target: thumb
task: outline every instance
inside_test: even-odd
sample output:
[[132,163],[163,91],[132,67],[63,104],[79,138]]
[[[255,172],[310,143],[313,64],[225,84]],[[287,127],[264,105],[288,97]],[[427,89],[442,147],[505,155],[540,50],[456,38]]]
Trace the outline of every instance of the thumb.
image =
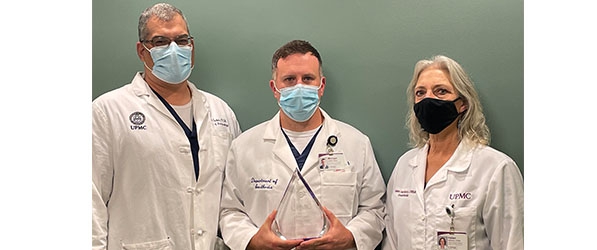
[[275,208],[268,216],[264,222],[264,225],[271,225],[273,222],[277,213],[277,211]]
[[333,212],[332,212],[329,210],[324,206],[322,206],[323,209],[325,214],[330,222],[332,224],[333,224],[337,221],[338,221],[336,217]]

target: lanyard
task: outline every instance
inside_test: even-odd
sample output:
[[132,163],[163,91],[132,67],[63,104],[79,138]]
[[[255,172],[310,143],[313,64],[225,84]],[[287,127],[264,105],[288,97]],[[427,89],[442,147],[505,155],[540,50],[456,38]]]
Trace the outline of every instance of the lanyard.
[[169,103],[154,90],[152,90],[157,96],[174,117],[184,131],[190,143],[193,160],[194,169],[196,180],[198,179],[199,169],[199,163],[198,154],[199,148],[197,131],[196,124],[194,118],[192,120],[192,130],[188,128],[188,127],[184,122],[179,116]]
[[302,168],[310,152],[316,138],[319,132],[323,126],[320,126],[316,133],[314,135],[311,139],[302,153],[303,154],[299,154],[298,151],[282,128],[281,129],[288,143],[297,163],[299,170],[302,170]]

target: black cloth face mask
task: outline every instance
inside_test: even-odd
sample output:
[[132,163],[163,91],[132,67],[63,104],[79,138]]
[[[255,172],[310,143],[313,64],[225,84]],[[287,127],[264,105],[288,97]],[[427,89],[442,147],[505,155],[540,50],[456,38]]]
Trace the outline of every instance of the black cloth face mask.
[[414,111],[417,118],[422,128],[426,131],[431,134],[436,134],[442,131],[454,121],[460,114],[458,112],[454,103],[461,98],[459,97],[452,101],[448,101],[432,98],[425,98],[419,102],[414,105]]

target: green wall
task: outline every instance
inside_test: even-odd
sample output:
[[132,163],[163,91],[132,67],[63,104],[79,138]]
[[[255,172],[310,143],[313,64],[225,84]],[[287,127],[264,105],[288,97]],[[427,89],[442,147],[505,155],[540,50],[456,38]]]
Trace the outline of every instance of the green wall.
[[[523,127],[524,49],[523,0],[381,0],[377,1],[331,0],[306,1],[256,0],[182,1],[168,1],[180,8],[188,19],[191,33],[196,39],[196,64],[190,79],[200,88],[224,98],[234,110],[244,130],[272,117],[279,108],[268,86],[271,56],[278,47],[292,39],[309,40],[321,52],[327,84],[321,106],[333,117],[353,125],[369,136],[386,182],[398,157],[408,149],[408,132],[405,126],[406,105],[405,92],[416,61],[437,54],[444,54],[458,61],[471,76],[479,92],[492,135],[492,146],[509,155],[524,169]],[[155,1],[93,0],[92,5],[93,77],[92,98],[130,82],[135,72],[144,70],[136,54],[138,15]]]

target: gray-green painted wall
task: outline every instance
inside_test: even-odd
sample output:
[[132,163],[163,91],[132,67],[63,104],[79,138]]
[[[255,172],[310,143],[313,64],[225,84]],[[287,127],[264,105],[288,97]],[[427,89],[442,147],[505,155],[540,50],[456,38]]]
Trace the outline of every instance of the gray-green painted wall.
[[[226,100],[236,113],[243,130],[271,118],[279,108],[269,88],[271,56],[278,47],[292,39],[309,40],[322,54],[327,86],[321,105],[332,117],[352,124],[370,137],[379,164],[386,182],[400,154],[408,150],[408,132],[405,126],[406,105],[405,92],[416,61],[437,54],[444,54],[458,61],[471,76],[482,99],[488,124],[492,133],[492,146],[509,155],[524,169],[523,125],[524,51],[523,0],[390,0],[368,1],[346,0],[293,1],[273,0],[253,0],[187,1],[168,1],[180,8],[188,19],[191,33],[196,39],[196,64],[190,79],[200,88],[217,95]],[[156,1],[93,0],[92,5],[93,76],[92,98],[130,82],[135,72],[143,70],[143,65],[136,55],[137,25],[139,14]]]

